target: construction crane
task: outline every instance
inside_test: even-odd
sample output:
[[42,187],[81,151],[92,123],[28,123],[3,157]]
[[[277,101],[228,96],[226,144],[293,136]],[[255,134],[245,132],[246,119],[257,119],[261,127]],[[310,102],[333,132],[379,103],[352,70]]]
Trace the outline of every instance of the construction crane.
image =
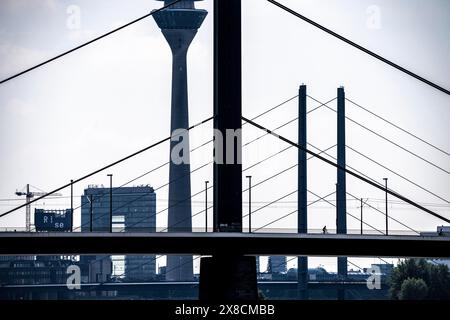
[[[43,196],[49,194],[45,192],[30,192],[30,186],[28,183],[26,186],[26,192],[17,191],[14,193],[18,196],[26,196],[26,204],[27,202],[26,209],[26,231],[29,232],[31,231],[31,206],[29,203],[33,197],[38,196]],[[61,196],[61,194],[59,193],[55,193],[51,195],[57,196]]]

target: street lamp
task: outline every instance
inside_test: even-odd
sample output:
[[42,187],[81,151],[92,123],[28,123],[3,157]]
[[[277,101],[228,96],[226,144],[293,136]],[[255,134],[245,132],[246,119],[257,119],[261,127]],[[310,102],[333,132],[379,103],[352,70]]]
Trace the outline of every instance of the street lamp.
[[70,209],[71,215],[70,217],[71,221],[71,233],[73,230],[73,212],[74,214],[73,209],[73,180],[70,180],[70,184],[71,200],[71,211]]
[[112,219],[113,215],[112,210],[112,176],[114,175],[110,174],[107,174],[107,175],[110,179],[110,188],[109,193],[110,193],[109,197],[110,203],[109,207],[110,211],[110,230],[111,234],[113,232],[113,228],[112,226],[113,224]]
[[360,225],[361,229],[360,231],[362,236],[363,232],[363,200],[361,197],[360,202],[360,207],[361,205],[360,209],[361,211],[360,216],[361,214],[360,221]]
[[208,185],[209,181],[205,181],[205,232],[208,232],[208,192],[207,194],[208,189]]
[[388,178],[383,178],[383,179],[385,182],[385,204],[386,222],[386,235],[388,235],[388,187],[387,182],[388,184]]
[[249,214],[248,212],[249,218],[249,233],[251,233],[251,190],[252,186],[251,182],[252,176],[246,176],[247,179],[248,177],[249,185],[249,189],[248,187],[249,193]]

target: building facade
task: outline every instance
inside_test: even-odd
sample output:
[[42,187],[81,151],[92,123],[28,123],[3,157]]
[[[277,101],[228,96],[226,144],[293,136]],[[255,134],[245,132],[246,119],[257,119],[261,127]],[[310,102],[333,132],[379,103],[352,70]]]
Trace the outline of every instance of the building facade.
[[286,273],[287,271],[287,267],[286,256],[270,256],[268,262],[268,266],[267,270],[269,271],[270,269],[270,273],[274,274],[278,273]]
[[59,284],[66,283],[67,277],[67,269],[73,262],[69,259],[65,259],[65,257],[57,257],[53,256],[39,257],[30,256],[25,259],[20,259],[20,257],[2,256],[0,260],[0,285],[24,285],[47,284]]
[[[149,186],[126,187],[118,188],[112,190],[112,198],[110,203],[110,188],[91,186],[84,190],[84,194],[81,199],[81,232],[110,232],[112,223],[112,232],[156,232],[156,195],[153,188]],[[156,273],[156,260],[155,255],[135,256],[137,255],[127,255],[124,260],[125,266],[125,273],[118,276],[128,281],[143,281],[154,280]],[[110,256],[82,256],[82,262],[84,269],[83,274],[89,276],[89,281],[96,282],[104,282],[109,280],[113,274],[112,270],[113,268]]]

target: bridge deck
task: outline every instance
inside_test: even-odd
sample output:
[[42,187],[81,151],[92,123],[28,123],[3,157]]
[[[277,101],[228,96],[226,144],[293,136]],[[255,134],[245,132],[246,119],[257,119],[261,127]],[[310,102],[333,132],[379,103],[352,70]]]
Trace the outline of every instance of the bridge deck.
[[117,255],[130,254],[186,254],[203,255],[226,254],[265,255],[296,255],[319,256],[415,257],[431,257],[450,258],[450,237],[408,236],[342,235],[328,234],[324,235],[308,234],[274,234],[260,233],[256,234],[240,233],[26,233],[12,232],[10,233],[0,233],[0,255],[53,254],[69,255],[74,254],[113,254]]

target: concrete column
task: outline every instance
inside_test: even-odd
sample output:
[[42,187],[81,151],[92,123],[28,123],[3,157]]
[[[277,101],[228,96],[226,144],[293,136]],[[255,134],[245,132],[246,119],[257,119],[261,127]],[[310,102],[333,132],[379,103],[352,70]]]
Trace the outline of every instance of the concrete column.
[[[307,155],[305,151],[298,149],[298,233],[302,233],[306,234],[308,232],[307,227]],[[301,147],[306,148],[307,146],[307,90],[306,85],[301,85],[299,89],[299,97],[298,112],[299,116],[298,131],[298,142]],[[298,258],[298,298],[304,300],[308,299],[308,293],[307,289],[308,281],[308,257],[304,256]]]
[[[345,127],[345,92],[343,87],[339,87],[337,91],[338,96],[337,101],[337,163],[341,168],[346,168],[346,147],[345,136],[346,132]],[[337,201],[337,234],[347,234],[346,211],[346,174],[344,170],[337,168],[337,193],[336,197]],[[338,275],[343,281],[347,276],[347,257],[338,257]],[[345,291],[340,289],[338,290],[338,299],[345,299]]]
[[[214,0],[214,128],[222,133],[222,137],[227,137],[226,130],[241,130],[242,87],[241,70],[241,0]],[[229,254],[202,258],[199,291],[200,300],[212,301],[251,300],[257,299],[256,266],[255,257],[235,255],[232,247]],[[242,232],[242,164],[237,160],[242,148],[240,138],[234,141],[234,150],[222,149],[224,164],[214,163],[214,232]],[[227,159],[234,158],[232,163],[227,163]],[[224,146],[231,143],[231,141],[224,141]],[[226,153],[233,151],[233,158]]]

